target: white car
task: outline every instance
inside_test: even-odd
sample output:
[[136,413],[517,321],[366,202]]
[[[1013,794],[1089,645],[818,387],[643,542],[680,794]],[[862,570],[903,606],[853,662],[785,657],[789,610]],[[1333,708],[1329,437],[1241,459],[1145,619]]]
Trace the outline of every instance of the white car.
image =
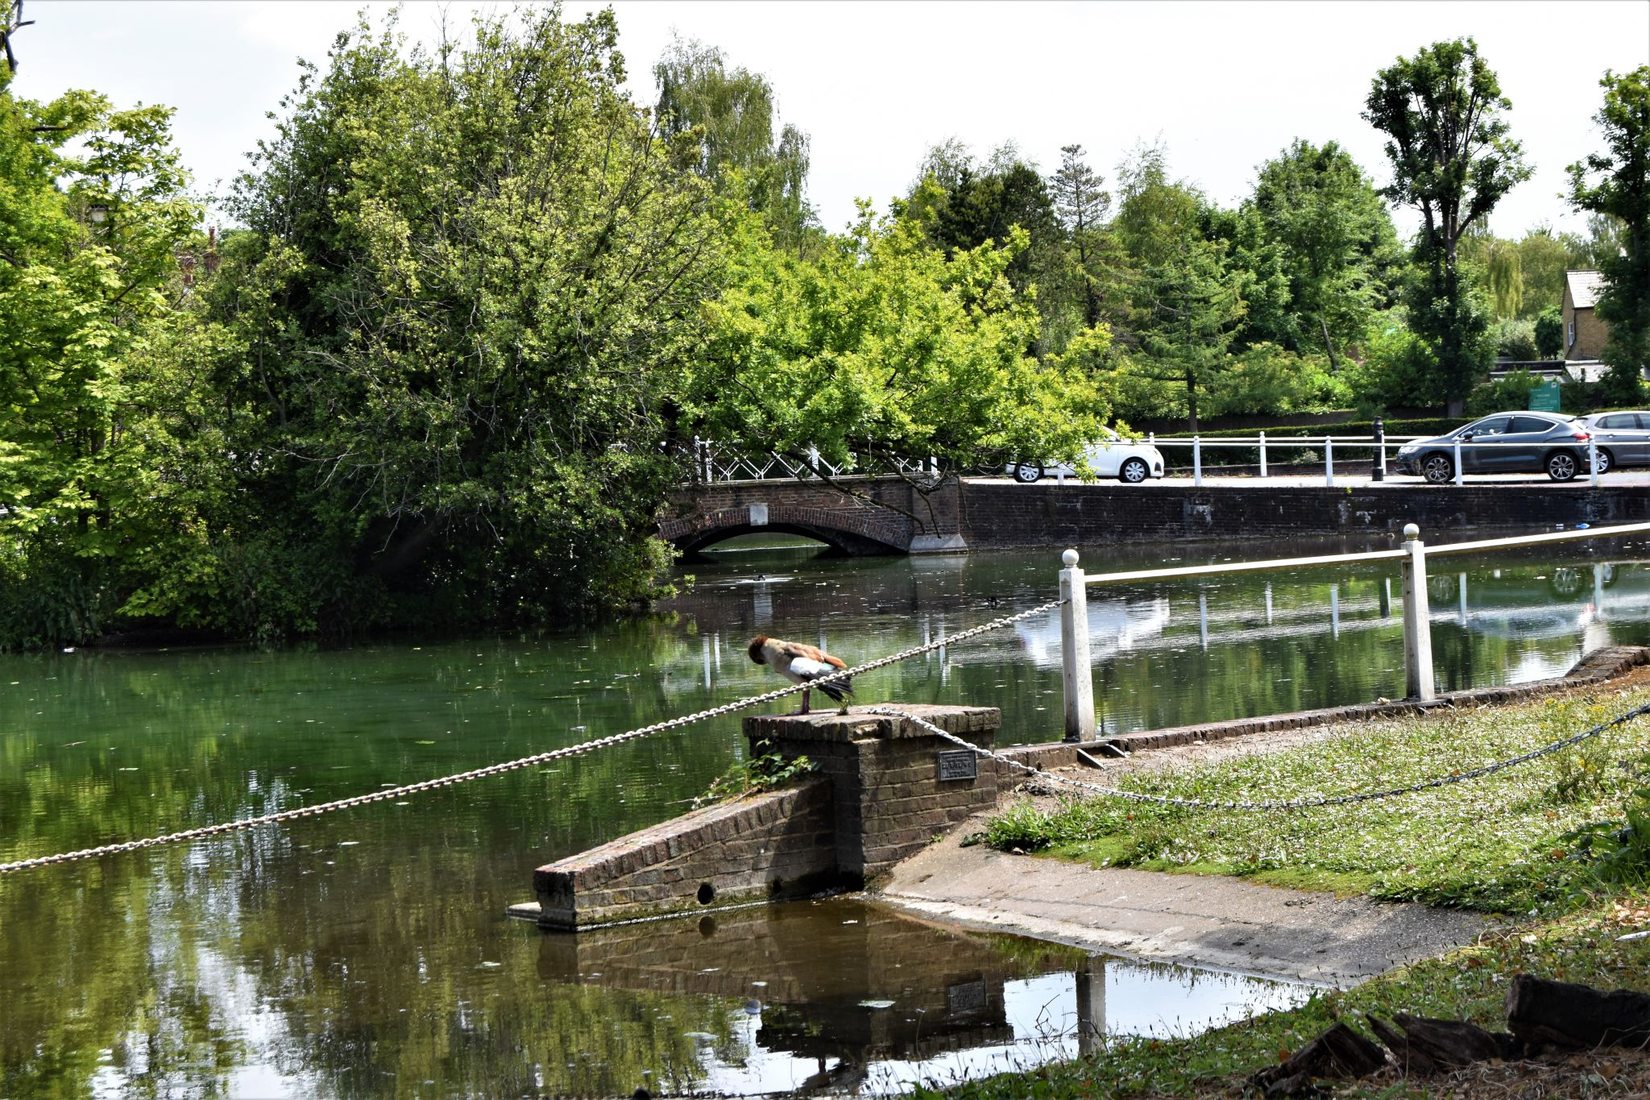
[[[1135,441],[1127,441],[1108,429],[1103,429],[1103,439],[1084,447],[1082,462],[1097,476],[1103,478],[1116,478],[1126,483],[1138,484],[1152,477],[1164,477],[1165,468],[1163,456],[1155,446]],[[1046,466],[1036,463],[1009,463],[1005,470],[1021,483],[1034,483],[1047,474],[1058,476],[1076,476],[1078,472],[1075,466],[1065,463]]]

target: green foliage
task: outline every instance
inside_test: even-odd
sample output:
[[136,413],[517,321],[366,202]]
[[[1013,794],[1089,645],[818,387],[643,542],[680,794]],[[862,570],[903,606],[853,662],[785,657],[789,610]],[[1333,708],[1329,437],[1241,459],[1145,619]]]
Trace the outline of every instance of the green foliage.
[[750,794],[780,789],[800,783],[818,768],[806,754],[787,759],[776,752],[768,752],[754,758],[735,762],[720,776],[715,779],[705,793],[692,799],[694,808],[716,802],[731,800]]
[[807,135],[786,124],[775,141],[773,90],[767,78],[742,68],[729,69],[721,51],[698,42],[675,38],[653,69],[660,93],[656,113],[662,135],[673,142],[679,162],[706,179],[715,181],[765,217],[778,242],[792,250],[804,247],[813,235],[814,214],[804,195],[809,162]]
[[1522,319],[1504,319],[1496,323],[1493,330],[1497,358],[1514,361],[1531,361],[1539,358],[1534,322]]
[[1419,207],[1424,223],[1415,248],[1417,273],[1406,292],[1410,325],[1436,358],[1443,396],[1461,399],[1488,365],[1487,313],[1463,279],[1457,263],[1457,245],[1469,227],[1489,214],[1507,191],[1530,175],[1519,143],[1509,137],[1503,114],[1512,104],[1502,95],[1496,75],[1478,55],[1476,43],[1470,38],[1436,43],[1376,74],[1363,117],[1389,137],[1384,148],[1393,167],[1393,183],[1382,192],[1394,201]]
[[1280,292],[1264,309],[1265,295],[1251,294],[1244,340],[1251,342],[1272,342],[1294,352],[1314,351],[1328,356],[1332,366],[1344,349],[1360,343],[1376,311],[1390,302],[1402,259],[1388,210],[1361,168],[1333,141],[1319,148],[1299,139],[1277,157],[1261,165],[1254,195],[1242,205],[1237,229],[1238,253],[1250,270],[1258,273],[1272,262],[1281,278]]
[[653,533],[653,515],[678,474],[667,448],[680,361],[699,340],[700,302],[716,292],[727,213],[701,180],[676,168],[624,91],[611,14],[565,24],[555,9],[534,9],[515,24],[479,19],[471,46],[404,51],[391,26],[376,36],[364,26],[340,38],[326,70],[305,73],[276,131],[237,190],[236,211],[249,228],[210,289],[205,318],[230,336],[213,365],[230,415],[226,449],[238,456],[239,513],[198,583],[153,594],[153,606],[183,619],[230,614],[206,608],[213,587],[242,588],[239,577],[281,561],[236,629],[301,634],[333,625],[370,625],[387,602],[406,625],[531,624],[628,604],[655,595],[668,551]]
[[1602,883],[1613,885],[1641,885],[1650,881],[1650,787],[1641,786],[1632,792],[1624,806],[1622,819],[1616,821],[1592,822],[1566,833],[1561,839],[1570,849],[1571,858],[1580,862]]
[[1127,355],[1127,369],[1150,382],[1179,387],[1190,429],[1198,430],[1199,397],[1231,363],[1228,353],[1246,309],[1242,294],[1246,279],[1230,260],[1228,242],[1208,235],[1211,212],[1202,195],[1185,184],[1169,182],[1161,148],[1144,149],[1124,173],[1122,201],[1116,223],[1119,238],[1133,265],[1130,284],[1131,332],[1135,345]]
[[[1004,248],[988,244],[946,255],[927,241],[937,185],[929,182],[902,215],[874,219],[867,208],[849,235],[832,240],[815,262],[802,261],[759,247],[738,247],[730,263],[731,287],[704,310],[710,325],[708,350],[685,372],[689,387],[684,409],[705,436],[759,441],[775,451],[801,456],[814,446],[832,464],[934,456],[948,474],[974,466],[981,452],[1071,456],[1093,436],[1108,411],[1099,390],[1083,371],[1064,368],[1065,359],[1041,363],[1026,353],[1038,336],[1038,315],[1029,297],[1014,290],[1005,270],[1025,244],[1025,233],[1015,229]],[[1075,346],[1073,360],[1102,353],[1107,335],[1101,329]]]
[[1210,386],[1206,408],[1211,415],[1253,415],[1321,411],[1344,407],[1350,398],[1350,391],[1343,379],[1332,373],[1325,357],[1314,355],[1300,355],[1265,342],[1235,354],[1227,367],[1217,374]]
[[1466,401],[1466,416],[1476,417],[1504,410],[1529,408],[1530,395],[1538,381],[1535,376],[1521,369],[1475,387]]
[[1620,247],[1601,256],[1597,265],[1607,282],[1594,310],[1599,319],[1610,324],[1610,335],[1601,357],[1609,366],[1605,389],[1609,400],[1625,404],[1638,402],[1643,391],[1642,374],[1650,364],[1650,68],[1650,64],[1620,76],[1608,71],[1601,81],[1605,101],[1595,118],[1604,137],[1606,152],[1591,154],[1583,161],[1571,165],[1571,203],[1579,209],[1613,221],[1621,233]]
[[1433,404],[1443,399],[1432,353],[1420,336],[1410,329],[1400,312],[1394,310],[1366,338],[1364,359],[1346,371],[1348,385],[1357,398],[1360,409],[1372,413],[1389,408]]
[[131,581],[120,574],[132,555],[160,550],[189,528],[194,516],[184,507],[172,431],[178,418],[189,416],[189,378],[162,351],[181,290],[174,252],[188,240],[199,209],[183,194],[187,182],[170,143],[170,110],[156,107],[120,111],[96,94],[73,90],[48,105],[13,97],[10,70],[0,70],[0,275],[0,572],[11,590],[0,599],[0,647],[78,641],[96,633],[119,606]]
[[1556,358],[1562,355],[1564,338],[1564,329],[1561,309],[1556,305],[1543,310],[1533,323],[1533,334],[1538,358]]

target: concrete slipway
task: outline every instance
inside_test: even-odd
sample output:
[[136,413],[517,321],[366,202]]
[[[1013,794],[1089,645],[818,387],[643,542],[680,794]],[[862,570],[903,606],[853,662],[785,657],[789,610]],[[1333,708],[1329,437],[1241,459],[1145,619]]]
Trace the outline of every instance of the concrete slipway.
[[[1472,942],[1497,925],[1481,914],[1270,887],[1227,877],[1167,874],[1087,865],[993,850],[962,842],[986,823],[981,815],[899,864],[876,884],[869,896],[907,911],[969,927],[1018,933],[1127,957],[1200,966],[1344,987],[1409,962],[1434,957]],[[1174,767],[1278,749],[1336,736],[1339,727],[1331,725],[1253,733],[1238,737],[1180,744],[1138,753],[1097,777],[1104,784],[1126,769]],[[1650,650],[1621,647],[1589,654],[1567,677],[1497,691],[1500,695],[1524,697],[1646,678]],[[1085,770],[1078,778],[1094,780],[1097,773]]]

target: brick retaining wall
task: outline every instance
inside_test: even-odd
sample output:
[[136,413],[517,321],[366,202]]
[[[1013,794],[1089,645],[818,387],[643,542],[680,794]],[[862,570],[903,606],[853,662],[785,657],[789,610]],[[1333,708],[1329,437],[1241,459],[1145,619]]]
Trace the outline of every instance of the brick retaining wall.
[[1217,487],[1146,485],[968,482],[964,484],[963,535],[970,548],[1041,546],[1078,546],[1121,541],[1270,538],[1298,535],[1398,535],[1406,522],[1419,524],[1424,540],[1432,541],[1442,531],[1479,528],[1552,529],[1558,525],[1628,523],[1650,520],[1650,493],[1641,488],[1590,488],[1580,485],[1372,485],[1347,488],[1224,484]]

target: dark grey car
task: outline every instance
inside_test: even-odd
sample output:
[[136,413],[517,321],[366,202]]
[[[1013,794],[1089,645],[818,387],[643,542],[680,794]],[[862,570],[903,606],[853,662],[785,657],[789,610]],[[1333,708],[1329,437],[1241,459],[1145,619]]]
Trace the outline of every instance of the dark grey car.
[[1588,468],[1588,431],[1577,419],[1558,414],[1516,411],[1488,415],[1448,434],[1404,444],[1398,451],[1394,466],[1399,473],[1420,475],[1433,484],[1442,484],[1454,479],[1457,448],[1463,473],[1546,472],[1554,481],[1567,481]]
[[1592,435],[1597,448],[1598,473],[1602,473],[1616,466],[1650,466],[1650,411],[1633,410],[1596,413],[1582,418],[1581,422]]

